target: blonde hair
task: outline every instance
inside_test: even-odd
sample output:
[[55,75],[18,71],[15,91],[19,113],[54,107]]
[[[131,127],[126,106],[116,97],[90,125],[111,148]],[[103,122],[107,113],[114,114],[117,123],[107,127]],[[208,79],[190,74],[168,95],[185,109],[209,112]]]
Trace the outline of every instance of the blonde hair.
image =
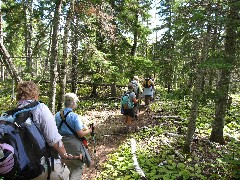
[[23,81],[19,83],[17,87],[17,93],[16,97],[17,101],[22,100],[32,100],[36,98],[36,96],[38,96],[40,92],[39,89],[38,85],[31,81]]

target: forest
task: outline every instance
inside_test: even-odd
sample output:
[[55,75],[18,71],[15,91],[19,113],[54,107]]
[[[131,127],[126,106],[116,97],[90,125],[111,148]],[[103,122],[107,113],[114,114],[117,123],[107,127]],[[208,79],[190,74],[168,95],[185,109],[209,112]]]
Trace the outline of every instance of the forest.
[[[77,94],[80,100],[77,112],[86,118],[86,123],[95,122],[96,128],[95,142],[88,136],[92,157],[94,164],[89,168],[84,169],[83,179],[104,179],[125,180],[129,179],[170,180],[240,179],[240,153],[240,135],[239,131],[240,114],[239,75],[240,27],[240,1],[233,0],[102,0],[0,0],[0,82],[1,92],[0,101],[1,113],[16,105],[15,94],[17,83],[29,80],[36,82],[41,88],[40,100],[47,104],[53,114],[63,108],[63,97],[66,92],[73,92]],[[120,107],[121,96],[129,81],[136,75],[142,80],[148,76],[152,76],[156,84],[156,91],[155,98],[147,110],[142,99],[139,119],[134,121],[135,129],[132,133],[125,132]],[[136,168],[136,158],[140,168]],[[92,152],[95,147],[96,153]]]

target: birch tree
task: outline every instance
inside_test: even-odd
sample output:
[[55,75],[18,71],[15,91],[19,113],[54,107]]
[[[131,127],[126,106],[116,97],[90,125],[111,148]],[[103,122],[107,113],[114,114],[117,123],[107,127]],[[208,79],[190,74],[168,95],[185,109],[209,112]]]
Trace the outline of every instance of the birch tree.
[[24,4],[23,7],[25,15],[25,49],[26,63],[26,67],[29,72],[33,75],[33,74],[32,65],[33,67],[32,60],[32,36],[33,32],[32,21],[33,11],[32,2],[33,4],[32,0],[26,0],[22,3]]
[[66,72],[67,66],[68,52],[69,34],[71,22],[73,17],[74,7],[75,0],[71,0],[70,5],[69,11],[68,11],[65,25],[64,29],[63,46],[63,55],[61,59],[60,65],[59,76],[59,83],[60,89],[58,101],[58,105],[57,110],[59,111],[63,106],[63,99],[65,92],[66,84],[66,80],[67,70]]
[[61,10],[62,0],[57,0],[56,3],[54,14],[54,16],[52,24],[53,24],[52,29],[53,27],[52,34],[52,42],[50,60],[50,75],[49,94],[49,109],[53,112],[51,113],[55,114],[55,110],[56,94],[57,76],[57,71],[58,53],[58,38],[60,22],[60,14]]

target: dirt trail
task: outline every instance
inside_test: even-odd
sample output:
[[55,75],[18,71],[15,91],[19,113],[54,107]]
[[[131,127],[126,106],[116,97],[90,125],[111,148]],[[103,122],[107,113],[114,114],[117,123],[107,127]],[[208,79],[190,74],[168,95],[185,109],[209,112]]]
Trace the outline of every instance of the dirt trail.
[[[124,119],[123,115],[121,115],[119,110],[103,110],[99,111],[95,110],[93,111],[87,111],[85,117],[88,119],[84,122],[90,121],[94,121],[97,127],[96,129],[96,133],[95,137],[96,141],[96,154],[93,153],[94,142],[90,136],[88,137],[89,145],[89,151],[93,160],[93,165],[89,168],[85,167],[83,173],[83,180],[91,180],[97,177],[101,173],[101,169],[102,165],[107,159],[107,155],[113,153],[119,146],[130,134],[130,133],[126,131],[126,126],[124,123]],[[133,132],[138,131],[139,128],[146,125],[150,121],[151,116],[146,116],[146,111],[140,112],[138,120],[133,121],[133,128],[134,126]]]

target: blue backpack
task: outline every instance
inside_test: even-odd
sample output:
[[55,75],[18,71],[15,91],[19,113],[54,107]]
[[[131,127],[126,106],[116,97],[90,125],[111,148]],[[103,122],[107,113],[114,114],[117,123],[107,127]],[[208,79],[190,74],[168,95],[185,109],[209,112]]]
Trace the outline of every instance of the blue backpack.
[[134,105],[131,100],[130,97],[130,93],[132,92],[126,92],[122,97],[121,101],[121,105],[123,109],[131,109],[135,106]]
[[[32,119],[32,115],[31,110],[36,109],[40,102],[35,101],[22,108],[18,108],[10,110],[3,114],[5,115],[0,117],[0,148],[1,152],[0,163],[0,177],[4,177],[4,179],[32,179],[39,176],[44,171],[44,167],[41,164],[41,158],[45,156],[47,161],[50,156],[49,145],[48,147],[46,143],[43,136],[40,132],[38,128]],[[48,179],[50,178],[50,174],[51,170],[50,166],[50,162],[48,161],[49,166],[48,170],[49,174]],[[5,145],[7,145],[13,148],[10,152],[8,148],[4,149]],[[10,164],[5,159],[11,158],[11,162],[14,164]]]

